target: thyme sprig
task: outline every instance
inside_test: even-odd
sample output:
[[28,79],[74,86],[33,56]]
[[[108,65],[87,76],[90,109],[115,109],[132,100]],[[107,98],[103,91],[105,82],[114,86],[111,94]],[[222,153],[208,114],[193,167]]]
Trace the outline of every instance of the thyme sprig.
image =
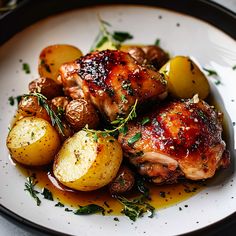
[[137,117],[136,108],[138,101],[138,99],[136,99],[134,104],[131,109],[130,112],[126,118],[122,117],[119,117],[115,120],[110,123],[113,125],[117,125],[113,128],[115,129],[108,130],[110,129],[99,130],[89,129],[87,124],[83,129],[85,131],[93,134],[93,137],[96,142],[98,138],[98,135],[101,135],[105,137],[109,135],[109,134],[112,135],[116,133],[118,130],[118,132],[122,131],[125,127],[128,121],[130,121],[136,118]]
[[130,33],[126,32],[122,32],[118,31],[113,32],[113,33],[108,30],[108,27],[111,27],[111,24],[105,21],[98,15],[98,19],[100,24],[99,28],[99,32],[93,43],[91,49],[90,47],[90,51],[94,51],[95,49],[100,47],[107,42],[110,42],[112,46],[116,49],[119,49],[122,43],[127,40],[130,39],[134,38],[133,37]]
[[151,213],[149,216],[151,218],[154,216],[155,208],[148,203],[146,198],[145,195],[142,195],[138,197],[131,200],[129,200],[126,198],[121,196],[117,196],[118,201],[124,206],[122,213],[123,213],[127,216],[133,221],[136,221],[136,219],[142,216],[143,216],[144,213],[148,211]]
[[26,98],[28,98],[26,97],[33,96],[37,97],[38,101],[38,103],[41,107],[45,108],[45,109],[49,116],[51,120],[52,125],[55,126],[55,125],[57,126],[60,133],[64,136],[63,129],[63,125],[61,120],[54,110],[52,110],[52,109],[47,102],[47,98],[43,95],[41,93],[33,92],[35,93],[25,94],[22,96]]
[[38,207],[41,203],[41,200],[39,199],[37,195],[39,192],[36,190],[34,188],[37,183],[35,180],[35,178],[33,175],[29,177],[27,177],[27,182],[25,182],[25,188],[24,190],[29,192],[30,194],[35,200],[37,204]]

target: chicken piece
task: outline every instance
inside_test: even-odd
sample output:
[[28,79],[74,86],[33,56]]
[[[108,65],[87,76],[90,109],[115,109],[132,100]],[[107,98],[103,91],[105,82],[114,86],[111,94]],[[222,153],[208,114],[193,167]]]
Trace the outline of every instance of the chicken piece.
[[71,88],[74,94],[75,83],[78,87],[77,94],[86,100],[90,100],[101,113],[104,116],[111,121],[115,119],[119,116],[126,116],[129,112],[136,99],[138,99],[138,103],[141,104],[148,102],[151,100],[157,100],[163,98],[167,95],[166,79],[157,71],[145,67],[138,64],[128,53],[116,50],[106,50],[100,52],[96,51],[86,55],[71,63],[67,63],[61,66],[59,79],[63,85],[66,93],[70,93]]
[[119,135],[119,142],[121,143],[125,156],[128,157],[130,162],[136,166],[140,174],[148,176],[156,183],[167,183],[176,182],[180,175],[192,180],[197,180],[206,179],[212,177],[220,166],[227,167],[230,162],[229,156],[225,148],[226,146],[221,137],[222,127],[221,123],[222,119],[220,113],[218,113],[204,101],[198,99],[198,96],[191,99],[168,102],[145,117],[128,124],[128,131],[126,135],[122,134]]

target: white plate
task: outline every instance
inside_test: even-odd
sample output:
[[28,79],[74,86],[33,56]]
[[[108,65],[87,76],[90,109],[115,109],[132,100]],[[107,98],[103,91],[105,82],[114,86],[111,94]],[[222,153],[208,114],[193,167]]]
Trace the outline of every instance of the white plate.
[[[234,159],[236,155],[234,139],[235,129],[232,123],[236,121],[236,70],[231,69],[236,63],[236,44],[234,40],[218,29],[204,22],[188,16],[157,8],[134,6],[120,6],[103,6],[95,8],[84,8],[61,14],[43,20],[29,27],[17,34],[0,48],[0,124],[1,136],[0,145],[1,149],[0,168],[0,202],[4,208],[29,221],[43,227],[63,233],[77,235],[128,235],[152,235],[173,235],[187,233],[204,227],[222,220],[236,211],[236,190],[235,186],[236,180]],[[231,155],[232,163],[229,169],[220,172],[211,182],[207,188],[188,200],[168,208],[158,211],[155,218],[151,219],[145,216],[133,223],[126,217],[119,217],[119,223],[113,220],[114,216],[103,216],[99,215],[87,216],[77,216],[54,207],[55,202],[45,201],[39,208],[24,190],[25,177],[16,169],[9,158],[5,142],[8,131],[8,126],[13,116],[16,107],[11,107],[8,102],[8,97],[18,95],[27,92],[27,84],[33,79],[38,77],[37,70],[38,56],[41,49],[50,44],[64,43],[78,46],[84,53],[88,51],[98,31],[97,12],[105,20],[111,23],[113,29],[130,32],[135,38],[129,43],[153,44],[157,38],[161,38],[161,46],[169,51],[171,55],[186,55],[193,56],[202,66],[216,70],[222,83],[217,86],[211,82],[212,92],[225,115],[229,131],[227,139]],[[19,61],[20,59],[30,64],[31,74],[25,74]],[[180,206],[185,209],[179,212]],[[185,204],[189,208],[184,208]]]

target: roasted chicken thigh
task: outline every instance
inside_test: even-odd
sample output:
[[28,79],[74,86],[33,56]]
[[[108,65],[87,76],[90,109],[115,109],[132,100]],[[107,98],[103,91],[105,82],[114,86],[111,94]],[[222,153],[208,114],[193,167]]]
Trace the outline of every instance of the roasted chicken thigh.
[[139,104],[147,103],[151,100],[156,100],[164,98],[167,94],[167,89],[165,77],[157,71],[141,65],[128,53],[116,50],[106,50],[101,52],[96,51],[86,55],[73,62],[62,65],[59,72],[60,72],[58,79],[63,85],[66,93],[73,98],[84,98],[91,101],[94,106],[107,118],[111,121],[117,118],[117,116],[126,116],[129,112],[136,99],[138,99]]
[[211,107],[206,102],[199,100],[196,96],[192,99],[189,99],[177,101],[167,102],[154,110],[146,116],[128,124],[128,131],[126,135],[122,134],[119,135],[119,142],[121,143],[124,154],[128,158],[130,162],[136,166],[140,174],[145,175],[151,178],[154,183],[168,183],[175,182],[181,176],[194,180],[200,180],[209,178],[213,176],[215,172],[220,166],[225,167],[229,165],[229,156],[225,148],[225,142],[221,139],[222,128],[221,119],[221,114]]

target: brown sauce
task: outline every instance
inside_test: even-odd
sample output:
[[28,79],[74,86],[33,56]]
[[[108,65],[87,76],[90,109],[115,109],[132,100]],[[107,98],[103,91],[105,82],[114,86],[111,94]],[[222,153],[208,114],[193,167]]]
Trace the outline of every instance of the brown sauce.
[[[107,188],[103,188],[99,190],[88,192],[82,192],[73,190],[66,187],[60,184],[55,178],[50,170],[42,169],[28,169],[17,164],[18,169],[27,177],[35,174],[37,182],[36,189],[41,189],[46,188],[52,192],[55,203],[59,202],[65,205],[65,207],[77,209],[80,206],[91,204],[96,204],[102,206],[106,210],[105,214],[114,215],[120,215],[123,207],[116,199],[112,197]],[[148,184],[151,199],[150,204],[157,209],[166,208],[185,200],[191,197],[199,192],[204,188],[202,184],[190,182],[181,183],[169,185],[164,185],[160,186],[152,184]],[[133,192],[126,196],[124,196],[128,198],[133,197],[138,195],[138,192]]]

